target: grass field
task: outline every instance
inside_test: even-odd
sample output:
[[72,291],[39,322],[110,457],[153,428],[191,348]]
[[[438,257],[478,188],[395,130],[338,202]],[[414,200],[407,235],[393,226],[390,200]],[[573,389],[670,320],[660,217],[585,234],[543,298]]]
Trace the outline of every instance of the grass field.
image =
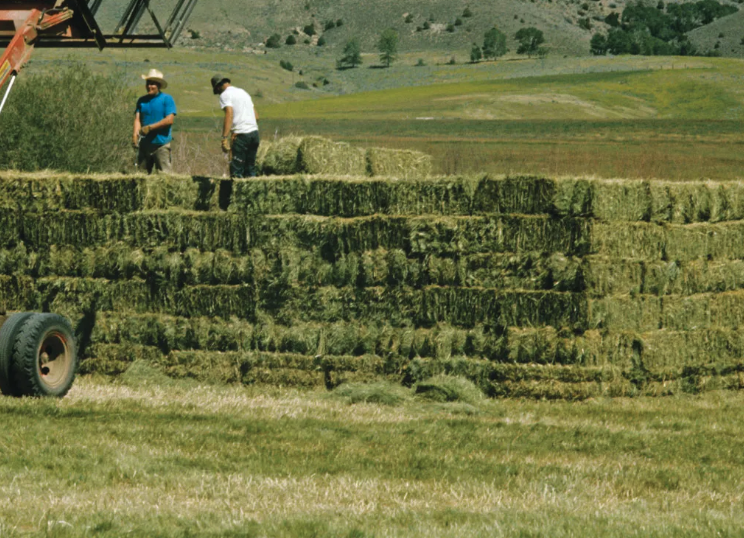
[[64,401],[0,398],[4,434],[0,440],[0,536],[276,536],[280,537],[473,536],[739,536],[744,525],[741,416],[744,398],[740,393],[711,393],[698,397],[589,400],[584,403],[476,400],[442,403],[424,400],[405,389],[382,388],[376,395],[391,404],[351,403],[355,393],[298,392],[285,389],[199,386],[158,379],[145,369],[135,368],[117,384],[82,378]]
[[[361,68],[337,72],[329,58],[284,49],[265,55],[230,52],[216,53],[179,49],[171,51],[80,51],[74,55],[96,70],[114,71],[137,92],[141,85],[140,74],[155,66],[163,69],[181,111],[176,123],[175,166],[180,173],[221,176],[227,173],[227,163],[219,148],[219,127],[222,115],[206,81],[216,72],[226,73],[255,96],[263,140],[294,134],[320,135],[362,146],[401,147],[422,150],[434,156],[436,173],[538,173],[556,175],[593,175],[606,177],[685,179],[729,179],[741,177],[744,166],[744,88],[744,62],[736,59],[639,57],[566,58],[550,57],[545,60],[513,60],[475,64],[442,65],[446,59],[432,52],[405,54],[392,69],[368,69],[378,60],[369,54]],[[73,57],[67,52],[40,50],[23,76],[57,68]],[[324,77],[331,83],[308,91],[293,87],[300,79],[310,84]],[[296,68],[292,73],[278,68],[279,59],[290,59]],[[425,59],[426,67],[412,67],[419,55]]]

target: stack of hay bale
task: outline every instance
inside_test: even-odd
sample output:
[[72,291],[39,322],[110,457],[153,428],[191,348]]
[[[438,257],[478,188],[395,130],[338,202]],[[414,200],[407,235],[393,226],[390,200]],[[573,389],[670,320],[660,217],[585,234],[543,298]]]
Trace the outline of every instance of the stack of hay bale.
[[744,358],[744,182],[687,183],[475,176],[396,179],[319,175],[225,181],[186,177],[29,175],[8,172],[0,175],[0,304],[7,310],[45,310],[70,316],[80,337],[84,371],[116,375],[140,358],[170,374],[210,381],[332,387],[344,382],[385,378],[410,383],[442,372],[467,376],[493,396],[584,398],[599,395],[661,394],[717,388],[741,388]]
[[291,136],[272,141],[262,141],[257,158],[257,165],[263,175],[290,175],[299,173],[314,174],[326,174],[360,176],[385,176],[403,179],[428,177],[432,171],[432,160],[430,156],[418,151],[371,148],[366,150],[316,136],[302,137]]

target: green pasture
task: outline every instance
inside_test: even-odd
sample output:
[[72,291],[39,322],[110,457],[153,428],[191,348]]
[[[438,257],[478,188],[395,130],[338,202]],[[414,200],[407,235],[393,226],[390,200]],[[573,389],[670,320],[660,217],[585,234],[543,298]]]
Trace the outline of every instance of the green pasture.
[[[253,93],[262,119],[406,120],[428,117],[469,120],[573,120],[672,119],[741,120],[744,116],[744,61],[735,59],[654,57],[512,59],[495,62],[445,65],[446,58],[430,52],[405,54],[389,69],[370,69],[379,62],[374,54],[365,55],[365,63],[357,69],[336,70],[334,57],[315,55],[308,51],[290,51],[282,49],[264,55],[236,51],[219,53],[189,49],[153,50],[66,51],[38,50],[24,76],[48,71],[74,60],[86,62],[95,70],[113,72],[137,92],[141,87],[140,75],[155,67],[162,70],[180,107],[180,117],[214,117],[220,114],[208,81],[217,71],[231,77],[234,83]],[[281,59],[290,60],[294,67],[292,73],[278,67]],[[299,80],[308,83],[310,91],[293,87]],[[413,67],[419,57],[425,59],[426,67]],[[325,77],[328,85],[311,86]]]
[[450,403],[437,394],[379,385],[364,389],[352,386],[329,393],[286,389],[203,386],[160,379],[142,365],[136,365],[117,384],[83,377],[64,401],[0,398],[4,434],[0,440],[0,533],[3,537],[224,536],[328,537],[507,536],[740,536],[744,524],[741,415],[744,402],[740,393],[709,393],[700,397],[600,399],[579,403],[473,399],[458,391]]

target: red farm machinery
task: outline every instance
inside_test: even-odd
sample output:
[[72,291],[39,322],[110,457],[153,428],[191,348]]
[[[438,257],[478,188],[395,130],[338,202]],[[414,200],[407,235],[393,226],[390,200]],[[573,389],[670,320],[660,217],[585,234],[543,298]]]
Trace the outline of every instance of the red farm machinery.
[[[0,0],[0,86],[0,90],[7,84],[0,106],[1,112],[18,74],[30,58],[35,48],[169,48],[175,43],[185,26],[198,0],[111,0],[119,3],[120,20],[111,33],[103,33],[96,19],[100,6],[107,0]],[[54,313],[10,312],[0,317],[0,393],[14,396],[64,396],[72,386],[77,365],[77,349],[74,333],[68,319]],[[150,16],[154,30],[147,34],[137,33],[137,28],[145,14]],[[165,8],[171,13],[161,23],[154,10]]]

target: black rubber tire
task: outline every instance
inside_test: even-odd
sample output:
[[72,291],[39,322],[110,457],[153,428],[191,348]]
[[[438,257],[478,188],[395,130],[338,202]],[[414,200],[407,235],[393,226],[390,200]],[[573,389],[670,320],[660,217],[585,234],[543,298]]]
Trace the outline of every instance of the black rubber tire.
[[17,389],[21,395],[63,397],[72,386],[77,368],[77,349],[72,329],[67,319],[59,315],[46,313],[35,314],[22,326],[15,343],[12,368],[13,378]]
[[15,396],[19,395],[15,387],[11,377],[14,349],[18,334],[22,326],[34,314],[30,312],[24,312],[10,315],[0,329],[0,392],[5,395],[11,396]]

